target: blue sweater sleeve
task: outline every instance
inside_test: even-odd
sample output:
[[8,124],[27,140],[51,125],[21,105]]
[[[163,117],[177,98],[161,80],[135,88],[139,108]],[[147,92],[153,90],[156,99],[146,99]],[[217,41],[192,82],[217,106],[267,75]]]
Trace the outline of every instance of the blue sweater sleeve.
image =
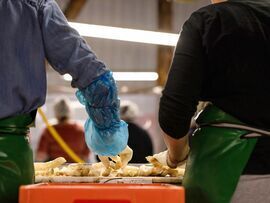
[[39,11],[39,17],[43,39],[46,58],[56,71],[62,74],[69,73],[73,78],[72,82],[72,86],[79,88],[84,88],[90,84],[94,80],[101,75],[107,71],[105,64],[99,60],[97,58],[94,52],[90,48],[85,41],[79,34],[76,30],[70,27],[65,17],[55,1],[53,0],[42,0]]

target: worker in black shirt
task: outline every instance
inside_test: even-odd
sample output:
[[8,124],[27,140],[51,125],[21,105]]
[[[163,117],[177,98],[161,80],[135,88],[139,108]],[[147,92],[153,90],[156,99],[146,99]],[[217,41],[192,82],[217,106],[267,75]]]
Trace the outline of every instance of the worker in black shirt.
[[147,162],[145,158],[145,157],[153,154],[153,146],[151,138],[148,132],[142,127],[138,125],[134,120],[138,117],[139,111],[137,104],[129,100],[122,100],[120,104],[120,113],[121,119],[125,121],[128,125],[129,138],[128,141],[128,146],[132,148],[133,152],[133,155],[131,160],[129,161],[132,163],[143,163]]
[[[200,9],[192,14],[183,26],[181,34],[178,42],[168,78],[160,103],[159,118],[160,125],[165,133],[164,139],[168,149],[166,153],[167,163],[170,167],[175,167],[188,157],[185,176],[183,180],[183,184],[187,192],[187,202],[202,203],[255,202],[270,202],[267,192],[267,187],[258,190],[267,179],[263,178],[270,174],[270,139],[269,135],[270,123],[270,40],[270,0],[233,0],[223,1],[215,0],[213,4]],[[199,127],[188,140],[187,133],[190,125],[190,121],[195,112],[198,101],[209,101],[213,104],[208,106],[196,117],[196,122]],[[245,179],[246,175],[254,175],[258,185],[252,188],[253,193],[246,193],[240,197],[241,185],[246,182],[252,186],[252,181]],[[259,190],[261,197],[254,195]],[[190,141],[190,151],[187,142]]]

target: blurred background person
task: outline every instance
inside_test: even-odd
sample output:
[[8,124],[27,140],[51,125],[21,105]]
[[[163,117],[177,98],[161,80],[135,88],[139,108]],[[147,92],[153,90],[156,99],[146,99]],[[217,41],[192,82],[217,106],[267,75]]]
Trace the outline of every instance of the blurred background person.
[[[54,113],[57,120],[57,124],[53,125],[53,126],[59,134],[71,149],[83,160],[87,161],[90,154],[90,151],[86,144],[84,135],[84,131],[83,127],[77,122],[71,119],[72,110],[71,108],[70,101],[66,98],[61,98],[55,102],[54,107]],[[38,147],[36,157],[36,161],[46,161],[54,159],[58,157],[63,157],[69,162],[73,162],[73,161],[54,139],[48,129],[49,128],[45,128],[42,133]]]
[[120,104],[120,111],[121,119],[122,119],[128,124],[128,128],[129,134],[128,144],[133,150],[133,156],[130,162],[135,163],[142,163],[146,162],[146,161],[145,157],[153,154],[153,146],[152,141],[148,132],[142,127],[137,124],[136,125],[135,119],[138,117],[139,111],[137,104],[131,101],[127,100],[123,100]]

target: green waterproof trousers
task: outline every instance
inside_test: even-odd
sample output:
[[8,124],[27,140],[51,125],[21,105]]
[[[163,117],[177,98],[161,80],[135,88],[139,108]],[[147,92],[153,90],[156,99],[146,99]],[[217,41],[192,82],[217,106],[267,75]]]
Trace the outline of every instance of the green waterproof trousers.
[[34,182],[34,177],[33,156],[31,148],[29,144],[29,140],[28,136],[29,132],[29,127],[33,122],[35,117],[35,113],[27,115],[23,115],[2,119],[0,119],[0,203],[18,203],[19,187],[22,185],[30,184]]
[[252,152],[257,141],[257,138],[246,138],[255,132],[249,130],[241,129],[245,127],[245,124],[233,117],[214,106],[210,105],[195,119],[199,127],[194,133],[190,140],[191,148],[190,154],[187,163],[186,170],[183,181],[183,185],[186,190],[186,203],[229,203],[237,185],[238,181],[247,162]]

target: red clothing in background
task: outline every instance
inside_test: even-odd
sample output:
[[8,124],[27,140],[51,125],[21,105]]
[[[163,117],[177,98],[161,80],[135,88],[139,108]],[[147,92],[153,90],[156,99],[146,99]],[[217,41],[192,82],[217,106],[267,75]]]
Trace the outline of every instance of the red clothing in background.
[[[65,123],[63,124],[59,124],[53,125],[53,126],[59,134],[69,146],[81,159],[85,159],[90,153],[90,151],[85,143],[84,132],[83,128],[79,125],[75,123]],[[37,151],[38,152],[46,153],[49,161],[58,157],[64,157],[67,161],[68,162],[74,162],[59,145],[54,139],[51,135],[47,128],[42,133],[41,137]]]

